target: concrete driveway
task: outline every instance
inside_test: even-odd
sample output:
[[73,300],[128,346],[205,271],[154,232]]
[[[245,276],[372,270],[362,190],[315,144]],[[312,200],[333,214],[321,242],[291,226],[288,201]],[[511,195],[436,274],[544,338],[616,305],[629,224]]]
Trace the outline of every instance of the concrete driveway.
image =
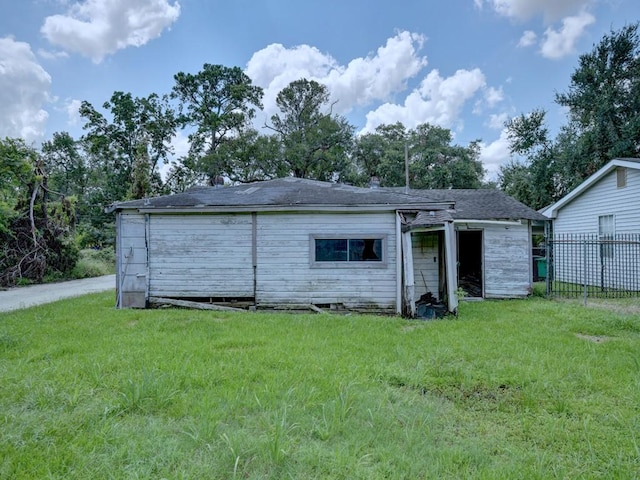
[[105,276],[55,283],[14,288],[3,291],[0,291],[0,312],[10,311],[53,302],[59,300],[72,297],[115,289],[115,274]]

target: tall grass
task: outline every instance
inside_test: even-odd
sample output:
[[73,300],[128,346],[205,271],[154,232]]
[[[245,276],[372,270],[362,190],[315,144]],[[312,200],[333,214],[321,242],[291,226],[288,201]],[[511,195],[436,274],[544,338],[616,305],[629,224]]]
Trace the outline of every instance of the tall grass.
[[170,309],[153,311],[113,310],[112,294],[98,294],[0,315],[0,478],[252,478],[491,478],[636,478],[640,471],[640,316],[542,300],[463,303],[459,317],[425,322],[386,317],[276,314],[269,313],[235,314]]

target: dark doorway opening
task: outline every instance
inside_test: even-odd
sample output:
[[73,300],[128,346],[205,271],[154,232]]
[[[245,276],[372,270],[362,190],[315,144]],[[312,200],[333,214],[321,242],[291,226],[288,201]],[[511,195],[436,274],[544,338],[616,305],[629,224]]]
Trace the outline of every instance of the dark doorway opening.
[[483,297],[482,251],[483,237],[482,230],[471,230],[467,231],[458,231],[458,287],[465,291],[467,296],[479,298]]

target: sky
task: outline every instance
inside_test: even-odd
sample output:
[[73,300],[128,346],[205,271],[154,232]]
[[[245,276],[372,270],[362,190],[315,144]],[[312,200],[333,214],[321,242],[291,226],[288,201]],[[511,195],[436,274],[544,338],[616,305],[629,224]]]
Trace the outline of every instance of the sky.
[[[425,122],[452,130],[455,144],[464,145],[479,139],[482,145],[481,158],[491,180],[495,179],[500,166],[509,159],[508,144],[503,122],[538,108],[545,109],[552,135],[566,120],[566,112],[553,101],[556,93],[567,92],[580,55],[591,51],[604,35],[640,20],[640,0],[349,0],[47,0],[0,0],[0,138],[19,137],[37,147],[57,132],[67,131],[77,139],[83,132],[78,106],[86,100],[99,110],[115,91],[129,92],[137,97],[170,93],[176,72],[198,73],[205,63],[241,67],[254,83],[264,89],[264,110],[257,113],[256,126],[260,129],[276,111],[275,96],[292,81],[305,77],[326,84],[335,103],[333,111],[347,118],[359,134],[374,130],[377,125],[401,122],[409,129]],[[186,134],[181,131],[173,141],[177,156],[187,152]]]

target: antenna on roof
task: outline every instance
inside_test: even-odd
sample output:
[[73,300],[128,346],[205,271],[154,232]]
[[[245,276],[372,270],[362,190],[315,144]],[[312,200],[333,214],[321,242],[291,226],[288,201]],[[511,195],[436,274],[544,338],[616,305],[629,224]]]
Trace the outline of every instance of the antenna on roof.
[[405,160],[405,193],[409,193],[410,188],[409,177],[409,170],[408,149],[408,145],[406,139],[405,142],[404,146]]

